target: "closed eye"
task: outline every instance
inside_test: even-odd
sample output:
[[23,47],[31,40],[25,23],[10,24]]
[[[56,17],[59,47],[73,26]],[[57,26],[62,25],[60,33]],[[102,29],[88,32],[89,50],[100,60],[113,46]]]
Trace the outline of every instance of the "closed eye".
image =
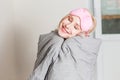
[[76,26],[73,27],[77,30],[80,29]]
[[73,20],[72,16],[68,16],[68,21],[72,22]]
[[80,29],[80,26],[76,24],[74,27],[77,31],[78,30]]

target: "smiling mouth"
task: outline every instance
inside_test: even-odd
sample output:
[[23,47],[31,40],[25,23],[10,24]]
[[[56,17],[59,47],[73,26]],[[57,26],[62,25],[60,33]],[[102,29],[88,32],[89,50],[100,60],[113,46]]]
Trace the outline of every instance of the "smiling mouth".
[[65,26],[62,26],[61,30],[62,28],[62,32],[69,34],[71,33],[67,30],[66,30]]

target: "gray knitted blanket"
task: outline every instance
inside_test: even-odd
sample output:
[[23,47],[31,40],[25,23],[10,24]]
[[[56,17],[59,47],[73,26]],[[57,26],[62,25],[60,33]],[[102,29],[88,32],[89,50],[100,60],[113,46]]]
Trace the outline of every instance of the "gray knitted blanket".
[[101,41],[102,40],[91,37],[83,37],[77,36],[64,40],[62,37],[58,36],[57,32],[54,32],[54,31],[47,34],[40,35],[38,46],[38,50],[37,57],[35,64],[34,69],[30,76],[28,80],[93,80],[95,68],[97,57],[99,49],[101,42]]

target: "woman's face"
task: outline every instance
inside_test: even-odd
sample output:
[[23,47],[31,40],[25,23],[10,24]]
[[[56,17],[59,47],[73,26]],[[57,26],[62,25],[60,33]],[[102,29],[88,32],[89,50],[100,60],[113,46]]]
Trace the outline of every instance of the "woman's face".
[[80,25],[80,21],[79,17],[71,15],[68,15],[64,17],[61,21],[58,28],[58,33],[61,37],[65,38],[69,38],[77,35],[80,34],[81,30]]

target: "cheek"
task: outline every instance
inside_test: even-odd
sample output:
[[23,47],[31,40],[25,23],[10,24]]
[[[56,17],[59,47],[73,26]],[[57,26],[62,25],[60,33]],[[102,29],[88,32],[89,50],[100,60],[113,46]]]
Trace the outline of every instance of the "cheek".
[[62,27],[62,23],[60,22],[58,26],[58,30],[60,30]]
[[78,35],[82,32],[79,30],[78,31],[74,31],[74,35]]
[[70,22],[69,23],[68,19],[65,19],[60,22],[63,24],[69,24]]

